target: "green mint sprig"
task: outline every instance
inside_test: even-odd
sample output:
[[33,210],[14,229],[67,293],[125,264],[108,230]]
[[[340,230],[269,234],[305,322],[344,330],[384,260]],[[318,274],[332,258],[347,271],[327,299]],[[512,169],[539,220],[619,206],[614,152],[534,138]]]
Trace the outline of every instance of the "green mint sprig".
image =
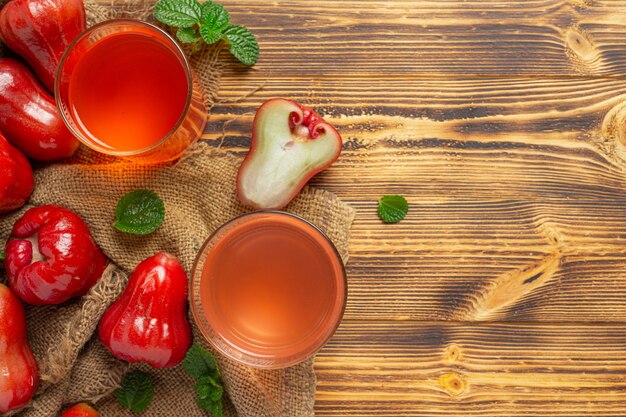
[[244,65],[251,66],[257,62],[259,54],[259,47],[255,35],[248,29],[243,26],[230,24],[230,13],[220,4],[216,3],[211,0],[201,3],[197,0],[161,0],[155,5],[154,16],[157,20],[167,25],[177,28],[176,35],[179,41],[186,43],[191,43],[202,40],[208,44],[213,44],[223,40],[228,44],[230,52]]
[[211,413],[213,417],[225,417],[223,411],[222,398],[224,391],[221,381],[221,376],[215,360],[212,354],[197,343],[192,345],[182,363],[183,368],[193,377],[196,379],[195,389],[197,396],[197,403],[200,408]]
[[5,253],[4,251],[0,251],[0,262],[3,262],[5,258]]
[[116,390],[114,394],[118,402],[123,406],[136,413],[140,413],[148,409],[153,399],[154,394],[152,381],[149,375],[140,371],[134,371],[124,375],[122,382],[121,387]]
[[407,200],[403,197],[398,195],[388,195],[390,196],[385,196],[380,199],[378,207],[378,212],[379,216],[384,223],[397,223],[402,220],[403,220],[407,213],[409,208]]
[[116,207],[115,212],[116,221],[113,226],[119,231],[131,234],[146,235],[155,231],[160,227],[164,220],[165,210],[164,204],[160,197],[154,192],[149,190],[137,190],[128,193],[121,198]]

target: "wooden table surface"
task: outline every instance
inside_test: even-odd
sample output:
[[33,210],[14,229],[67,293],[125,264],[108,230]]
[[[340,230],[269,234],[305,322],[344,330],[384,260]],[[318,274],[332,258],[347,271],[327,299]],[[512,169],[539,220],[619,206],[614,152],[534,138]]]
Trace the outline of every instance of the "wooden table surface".
[[[254,69],[246,70],[229,60],[221,84],[220,101],[213,109],[205,138],[239,155],[247,150],[253,113],[266,98],[283,96],[312,106],[340,129],[345,141],[343,154],[334,166],[313,180],[313,185],[332,191],[357,209],[348,264],[349,299],[343,325],[317,359],[318,388],[316,416],[330,416],[626,416],[626,1],[618,0],[377,0],[365,1],[317,0],[224,0],[235,22],[249,26],[259,37],[262,54]],[[383,225],[376,216],[377,199],[386,194],[403,194],[410,202],[410,214],[398,225]]]

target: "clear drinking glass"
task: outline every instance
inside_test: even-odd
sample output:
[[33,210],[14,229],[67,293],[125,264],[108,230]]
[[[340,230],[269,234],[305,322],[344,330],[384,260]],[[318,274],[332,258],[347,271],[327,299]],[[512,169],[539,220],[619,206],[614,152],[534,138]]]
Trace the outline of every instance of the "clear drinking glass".
[[284,212],[266,211],[243,215],[223,225],[205,243],[198,255],[193,268],[189,293],[191,309],[196,323],[207,340],[218,350],[232,359],[251,366],[262,368],[283,368],[303,361],[318,352],[335,332],[343,316],[347,294],[347,281],[341,258],[332,242],[316,227],[302,218]]
[[[91,27],[73,41],[63,56],[56,76],[55,87],[56,102],[65,124],[83,144],[101,153],[121,157],[127,157],[138,163],[159,163],[176,159],[202,135],[207,119],[207,109],[203,101],[204,94],[202,86],[190,67],[189,62],[181,48],[171,36],[156,26],[135,19],[118,19],[104,22]],[[166,78],[162,84],[145,90],[146,104],[137,110],[154,111],[154,116],[144,124],[146,129],[154,128],[158,135],[149,143],[133,142],[144,133],[140,130],[129,131],[122,147],[112,146],[103,133],[94,133],[80,117],[74,97],[84,101],[92,99],[89,110],[94,118],[98,111],[97,92],[108,92],[101,84],[95,85],[93,91],[86,89],[78,94],[74,86],[81,82],[81,62],[108,62],[117,59],[126,59],[132,62],[148,65],[148,61],[138,60],[145,49],[138,48],[136,53],[111,53],[138,38],[149,43],[151,64],[145,68],[143,79],[159,79],[168,74],[159,74],[165,70],[160,62],[173,64],[181,86],[171,93],[178,93],[178,106],[168,115],[170,119],[161,117],[154,107],[150,107],[149,97],[170,86]],[[124,114],[111,113],[115,108],[111,106],[99,125],[100,131],[105,133],[107,117],[111,118],[111,123],[119,123],[120,128],[116,130],[116,141],[124,136]],[[127,77],[139,76],[133,66],[124,69],[125,73],[119,67],[111,66],[111,78],[114,71],[118,82],[110,84],[112,88],[131,83]],[[128,87],[129,98],[144,97],[135,82]],[[107,78],[106,68],[101,65],[94,72],[100,71],[99,80]],[[122,106],[129,101],[122,100],[119,112],[123,113]],[[103,104],[115,98],[107,97]],[[105,57],[97,54],[110,54]],[[162,129],[157,131],[156,125]]]

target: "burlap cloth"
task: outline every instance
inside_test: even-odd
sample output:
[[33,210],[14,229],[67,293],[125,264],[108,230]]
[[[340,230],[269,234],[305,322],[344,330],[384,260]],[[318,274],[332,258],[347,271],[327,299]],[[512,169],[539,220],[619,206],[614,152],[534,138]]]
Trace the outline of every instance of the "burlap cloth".
[[[5,241],[15,220],[29,207],[52,203],[62,205],[76,211],[86,220],[99,244],[113,262],[99,282],[84,298],[58,306],[27,307],[28,336],[40,366],[41,386],[31,404],[18,415],[26,417],[54,417],[65,406],[81,401],[93,402],[104,417],[133,416],[131,412],[120,407],[111,395],[129,369],[138,368],[151,373],[155,386],[155,397],[150,409],[141,415],[159,417],[183,417],[207,416],[196,405],[193,379],[180,367],[157,371],[143,365],[129,365],[113,358],[94,335],[99,319],[108,306],[123,290],[129,272],[142,260],[161,250],[176,254],[188,272],[203,241],[221,224],[247,211],[238,203],[235,193],[235,179],[240,160],[234,156],[201,143],[192,148],[177,164],[143,167],[112,159],[99,159],[95,164],[93,156],[84,151],[70,163],[50,165],[36,170],[36,188],[28,206],[17,212],[0,218],[0,240]],[[273,371],[259,370],[240,365],[217,355],[227,394],[224,401],[226,415],[242,417],[296,417],[313,415],[316,382],[312,360],[287,369]],[[346,261],[350,228],[355,212],[328,192],[307,188],[286,209],[312,221],[328,234]],[[165,202],[166,218],[162,228],[145,238],[119,233],[112,227],[114,208],[119,198],[127,192],[139,188],[156,190]],[[88,24],[116,17],[145,18],[151,14],[152,1],[116,2],[113,8],[87,2]],[[221,69],[216,59],[220,52],[214,48],[208,48],[193,57],[192,62],[207,91],[207,105],[211,105],[217,91]],[[194,325],[195,340],[209,347]]]

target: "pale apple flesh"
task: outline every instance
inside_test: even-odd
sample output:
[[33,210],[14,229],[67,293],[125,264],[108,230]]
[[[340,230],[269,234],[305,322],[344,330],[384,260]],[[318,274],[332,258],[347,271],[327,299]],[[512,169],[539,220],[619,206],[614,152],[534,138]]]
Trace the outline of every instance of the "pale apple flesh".
[[242,204],[257,209],[279,209],[284,207],[295,197],[310,178],[330,165],[336,160],[342,150],[342,140],[336,129],[310,109],[287,99],[272,99],[263,104],[256,113],[253,125],[251,148],[240,168],[238,176],[238,195]]

